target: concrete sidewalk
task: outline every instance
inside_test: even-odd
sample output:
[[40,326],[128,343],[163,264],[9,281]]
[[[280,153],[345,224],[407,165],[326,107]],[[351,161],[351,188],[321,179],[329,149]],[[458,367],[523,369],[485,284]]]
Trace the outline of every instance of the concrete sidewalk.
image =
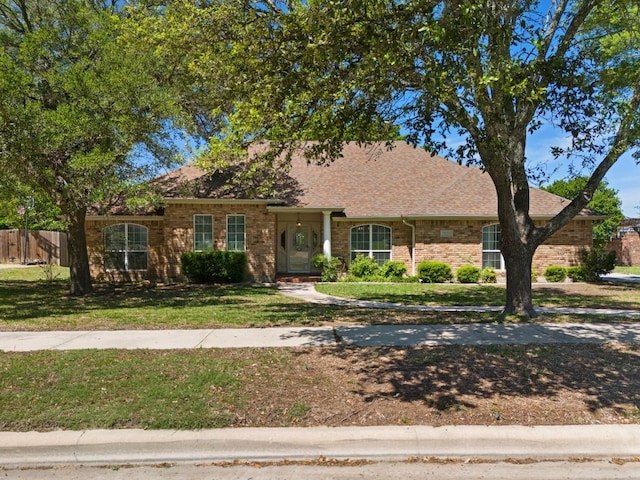
[[550,324],[469,324],[447,325],[395,325],[231,329],[177,330],[66,331],[21,332],[0,332],[0,351],[17,352],[44,350],[115,349],[171,349],[281,347],[312,347],[344,345],[364,347],[437,345],[550,344],[605,343],[609,342],[640,343],[640,323],[585,324],[581,323]]
[[410,457],[429,457],[459,459],[479,458],[496,460],[513,459],[555,460],[570,459],[634,458],[640,455],[640,425],[588,425],[584,426],[444,426],[440,427],[414,426],[277,428],[238,428],[195,431],[153,430],[112,430],[0,433],[0,464],[4,467],[73,464],[130,464],[231,461],[235,460],[266,461],[318,459],[337,459],[405,460]]

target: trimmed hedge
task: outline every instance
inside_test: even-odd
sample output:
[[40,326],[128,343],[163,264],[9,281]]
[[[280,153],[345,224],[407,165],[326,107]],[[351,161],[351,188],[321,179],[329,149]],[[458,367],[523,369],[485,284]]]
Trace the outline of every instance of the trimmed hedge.
[[566,279],[567,271],[565,267],[552,265],[546,268],[543,275],[547,281],[555,283],[562,282]]
[[589,272],[587,268],[583,266],[572,266],[567,268],[567,276],[574,282],[583,282],[587,281],[590,277],[589,276]]
[[485,267],[481,272],[481,281],[484,283],[497,283],[497,275],[495,269],[491,267]]
[[371,257],[360,254],[358,254],[350,263],[348,271],[350,275],[360,278],[365,278],[374,276],[379,275],[379,267],[375,259]]
[[244,280],[247,266],[247,256],[245,252],[211,251],[206,252],[186,252],[181,255],[182,273],[193,283],[207,284],[214,283],[237,283]]
[[436,261],[423,261],[418,264],[418,275],[421,281],[425,283],[444,283],[452,280],[453,277],[451,271],[451,267],[447,263]]
[[387,260],[383,265],[379,267],[379,272],[384,278],[389,279],[395,279],[402,278],[407,271],[407,268],[403,261],[397,260]]
[[463,283],[478,283],[481,277],[481,272],[479,268],[471,265],[466,265],[459,268],[456,273],[456,278],[458,282]]

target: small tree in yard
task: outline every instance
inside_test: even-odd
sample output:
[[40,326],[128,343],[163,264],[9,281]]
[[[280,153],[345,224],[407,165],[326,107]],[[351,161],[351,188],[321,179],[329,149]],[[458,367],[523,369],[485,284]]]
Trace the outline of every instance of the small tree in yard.
[[92,291],[84,226],[88,206],[135,182],[137,176],[145,173],[145,169],[132,153],[147,147],[148,156],[170,162],[171,156],[165,148],[166,133],[177,114],[169,91],[159,89],[154,76],[153,57],[125,42],[124,27],[127,22],[123,2],[79,0],[35,0],[0,3],[0,184],[15,181],[37,193],[46,195],[59,210],[68,234],[68,249],[70,264],[70,293],[80,295]]
[[[305,148],[310,159],[321,162],[339,157],[343,141],[369,142],[396,138],[399,127],[409,142],[447,155],[461,162],[478,162],[493,181],[497,193],[502,252],[508,274],[504,314],[536,315],[531,296],[531,262],[537,247],[565,225],[588,204],[607,171],[623,153],[637,149],[640,135],[639,108],[640,102],[639,19],[637,3],[626,0],[562,0],[548,3],[535,0],[438,0],[423,2],[384,0],[338,2],[326,0],[275,2],[233,0],[202,2],[179,0],[155,10],[158,27],[150,30],[151,41],[169,41],[179,52],[189,52],[187,46],[198,42],[198,52],[184,55],[185,72],[192,77],[183,97],[207,102],[211,125],[221,125],[226,129],[211,139],[211,159],[216,168],[240,155],[251,141],[269,140],[270,151],[253,159],[255,171],[272,172],[281,168],[280,161],[296,148]],[[552,149],[557,158],[582,159],[590,174],[586,183],[558,215],[538,227],[530,216],[529,169],[525,152],[528,136],[545,124],[561,129],[570,140],[570,147],[557,146]],[[454,133],[455,146],[446,141]]]

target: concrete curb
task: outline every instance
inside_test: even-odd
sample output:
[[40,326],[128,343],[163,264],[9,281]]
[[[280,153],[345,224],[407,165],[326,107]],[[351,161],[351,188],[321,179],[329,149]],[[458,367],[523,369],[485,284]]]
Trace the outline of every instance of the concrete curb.
[[0,464],[6,467],[66,464],[138,464],[168,462],[207,462],[240,460],[265,461],[314,459],[321,457],[329,459],[356,459],[397,460],[412,457],[511,459],[524,458],[554,460],[577,458],[630,458],[640,456],[640,425],[589,425],[585,426],[444,426],[440,427],[414,426],[279,428],[251,428],[186,431],[109,430],[0,433]]

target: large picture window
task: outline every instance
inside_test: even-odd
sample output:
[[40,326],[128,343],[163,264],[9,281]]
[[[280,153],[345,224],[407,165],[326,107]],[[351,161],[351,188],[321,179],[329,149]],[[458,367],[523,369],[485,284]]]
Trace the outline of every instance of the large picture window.
[[488,225],[482,228],[482,268],[491,267],[497,270],[504,270],[504,263],[499,246],[500,242],[501,229],[499,224]]
[[245,251],[246,247],[245,216],[243,215],[227,215],[227,251]]
[[213,249],[213,219],[212,215],[205,215],[199,214],[194,216],[194,233],[193,237],[194,241],[194,251],[209,251]]
[[104,233],[105,267],[108,270],[127,271],[140,271],[147,270],[148,246],[148,228],[134,224],[117,224],[105,228]]
[[360,225],[352,227],[350,237],[351,261],[359,254],[374,258],[380,266],[386,261],[391,259],[391,228],[380,225],[369,224],[365,225]]

